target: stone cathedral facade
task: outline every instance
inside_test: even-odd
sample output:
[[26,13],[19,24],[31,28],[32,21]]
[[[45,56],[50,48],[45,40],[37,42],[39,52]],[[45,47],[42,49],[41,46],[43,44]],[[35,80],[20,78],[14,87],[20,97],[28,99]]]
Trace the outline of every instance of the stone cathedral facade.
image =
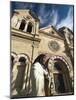
[[31,65],[34,61],[38,55],[42,54],[46,54],[51,58],[53,59],[54,63],[54,64],[51,76],[52,78],[52,82],[50,90],[52,95],[58,95],[73,94],[74,90],[74,73],[73,75],[74,66],[73,62],[74,58],[73,52],[74,47],[73,40],[74,36],[72,31],[66,27],[63,27],[58,30],[54,28],[55,27],[50,25],[48,26],[43,28],[39,28],[39,24],[40,22],[37,16],[35,16],[33,12],[27,9],[23,9],[25,10],[15,10],[13,15],[11,18],[11,95],[12,97],[16,96],[26,96],[24,97],[30,96],[31,90],[31,83],[30,79]]

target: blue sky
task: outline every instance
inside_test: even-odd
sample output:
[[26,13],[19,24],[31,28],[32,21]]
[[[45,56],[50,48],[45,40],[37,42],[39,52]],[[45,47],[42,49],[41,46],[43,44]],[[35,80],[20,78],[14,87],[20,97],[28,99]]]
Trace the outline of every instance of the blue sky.
[[63,5],[51,4],[47,4],[41,3],[43,4],[38,3],[34,3],[20,2],[11,2],[11,9],[13,14],[14,9],[31,9],[40,20],[40,27],[45,27],[49,25],[52,25],[58,29],[61,27],[65,26],[72,30],[73,32],[73,25],[74,15],[73,17],[74,10],[73,12],[74,9],[72,5]]

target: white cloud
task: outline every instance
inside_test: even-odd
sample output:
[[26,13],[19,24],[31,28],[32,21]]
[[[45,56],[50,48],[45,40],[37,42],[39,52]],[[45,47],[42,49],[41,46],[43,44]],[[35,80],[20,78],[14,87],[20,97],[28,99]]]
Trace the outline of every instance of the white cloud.
[[65,19],[62,19],[60,23],[58,23],[57,28],[57,29],[61,27],[65,26],[72,30],[73,30],[73,8],[70,8],[67,15]]
[[46,7],[47,6],[43,5],[41,6],[40,7],[38,13],[39,16],[38,16],[40,20],[40,24],[43,25],[53,25],[54,26],[58,29],[64,26],[69,28],[69,29],[73,30],[73,7],[70,8],[67,14],[68,15],[64,17],[66,18],[63,18],[59,23],[59,14],[57,10],[53,8],[51,11],[49,9],[47,12]]
[[39,16],[38,16],[40,20],[40,23],[43,24],[48,24],[49,25],[50,24],[54,26],[56,26],[58,19],[58,13],[56,9],[53,9],[51,12],[50,10],[46,11],[45,6],[46,5],[44,5],[40,7]]
[[43,6],[40,6],[38,13],[39,16],[38,16],[40,20],[41,25],[42,24],[45,24],[47,21],[47,17],[49,14],[49,10],[47,13],[45,8],[47,7],[45,5],[41,5]]
[[52,18],[52,20],[51,24],[54,26],[56,26],[56,25],[58,21],[58,14],[57,10],[53,9],[50,17]]

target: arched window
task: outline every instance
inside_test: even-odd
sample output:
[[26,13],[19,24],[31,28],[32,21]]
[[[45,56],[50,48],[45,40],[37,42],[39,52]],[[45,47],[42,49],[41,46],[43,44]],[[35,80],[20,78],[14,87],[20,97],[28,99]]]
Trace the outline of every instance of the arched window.
[[19,29],[23,31],[25,27],[26,23],[24,19],[23,19],[20,25]]
[[31,33],[32,32],[32,28],[33,26],[31,22],[28,23],[27,32]]

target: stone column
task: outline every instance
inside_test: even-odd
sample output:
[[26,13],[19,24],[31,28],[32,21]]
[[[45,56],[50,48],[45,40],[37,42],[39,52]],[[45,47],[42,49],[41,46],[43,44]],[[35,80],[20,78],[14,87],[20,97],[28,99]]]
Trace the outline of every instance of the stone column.
[[48,64],[49,76],[49,85],[50,91],[50,95],[54,95],[55,93],[55,87],[54,78],[53,74],[54,62],[53,60],[49,59]]

